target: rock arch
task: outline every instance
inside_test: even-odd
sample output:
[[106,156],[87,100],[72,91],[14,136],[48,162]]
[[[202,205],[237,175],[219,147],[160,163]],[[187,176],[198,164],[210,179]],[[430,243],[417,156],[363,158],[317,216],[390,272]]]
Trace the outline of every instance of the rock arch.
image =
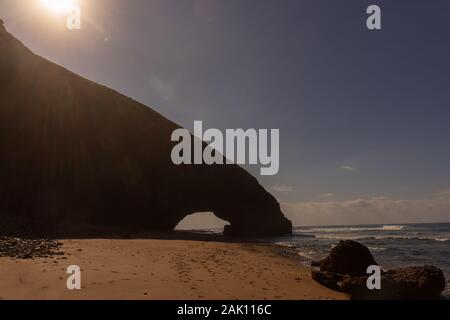
[[0,25],[0,148],[2,155],[0,172],[0,217],[21,218],[41,222],[54,227],[65,221],[73,221],[102,226],[142,227],[153,230],[173,230],[184,217],[193,212],[212,211],[220,218],[231,223],[225,230],[227,234],[246,235],[277,235],[291,232],[291,223],[283,216],[278,203],[252,176],[240,167],[219,165],[175,166],[170,159],[172,147],[171,134],[178,126],[151,109],[115,91],[87,80],[32,53]]

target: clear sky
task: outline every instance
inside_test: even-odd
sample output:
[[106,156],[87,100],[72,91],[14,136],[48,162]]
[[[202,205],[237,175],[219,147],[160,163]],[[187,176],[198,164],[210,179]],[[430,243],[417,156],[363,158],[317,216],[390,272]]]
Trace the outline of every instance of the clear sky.
[[[257,177],[281,202],[285,213],[298,225],[427,222],[450,221],[450,1],[392,0],[153,0],[77,0],[82,9],[83,25],[80,31],[66,31],[63,20],[42,7],[39,0],[0,0],[0,15],[9,31],[35,52],[85,77],[113,88],[151,107],[172,120],[192,130],[193,120],[202,120],[207,128],[280,128],[280,173],[272,177]],[[382,31],[369,31],[366,27],[366,8],[373,3],[382,8]],[[256,176],[260,167],[248,168]]]

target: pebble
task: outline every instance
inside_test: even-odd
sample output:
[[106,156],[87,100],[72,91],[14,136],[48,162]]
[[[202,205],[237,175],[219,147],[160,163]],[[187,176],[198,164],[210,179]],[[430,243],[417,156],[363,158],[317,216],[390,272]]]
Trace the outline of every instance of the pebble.
[[59,256],[65,253],[58,251],[62,245],[62,243],[53,240],[43,239],[28,239],[8,237],[0,237],[0,257],[8,257],[14,259],[23,259],[46,258],[52,256]]

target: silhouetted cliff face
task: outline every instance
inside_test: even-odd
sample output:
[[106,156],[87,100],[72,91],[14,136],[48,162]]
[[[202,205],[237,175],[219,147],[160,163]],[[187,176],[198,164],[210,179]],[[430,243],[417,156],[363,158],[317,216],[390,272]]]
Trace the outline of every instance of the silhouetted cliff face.
[[219,217],[231,223],[225,232],[240,235],[277,235],[291,232],[291,223],[283,215],[275,198],[261,187],[255,178],[238,166],[177,166],[172,164],[170,157],[174,143],[170,141],[172,133],[178,126],[147,107],[112,90],[82,78],[32,53],[0,25],[0,217],[31,219],[59,228],[59,222],[78,222],[104,226],[144,227],[150,230],[171,230],[187,215],[202,211],[212,211]]

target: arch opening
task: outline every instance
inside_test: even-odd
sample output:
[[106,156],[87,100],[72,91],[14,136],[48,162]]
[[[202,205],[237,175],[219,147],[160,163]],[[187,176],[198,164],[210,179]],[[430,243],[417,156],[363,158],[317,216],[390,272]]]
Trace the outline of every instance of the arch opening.
[[212,212],[196,212],[185,217],[179,222],[175,228],[176,231],[186,230],[197,231],[216,231],[223,232],[225,225],[230,225],[229,222],[219,218]]

